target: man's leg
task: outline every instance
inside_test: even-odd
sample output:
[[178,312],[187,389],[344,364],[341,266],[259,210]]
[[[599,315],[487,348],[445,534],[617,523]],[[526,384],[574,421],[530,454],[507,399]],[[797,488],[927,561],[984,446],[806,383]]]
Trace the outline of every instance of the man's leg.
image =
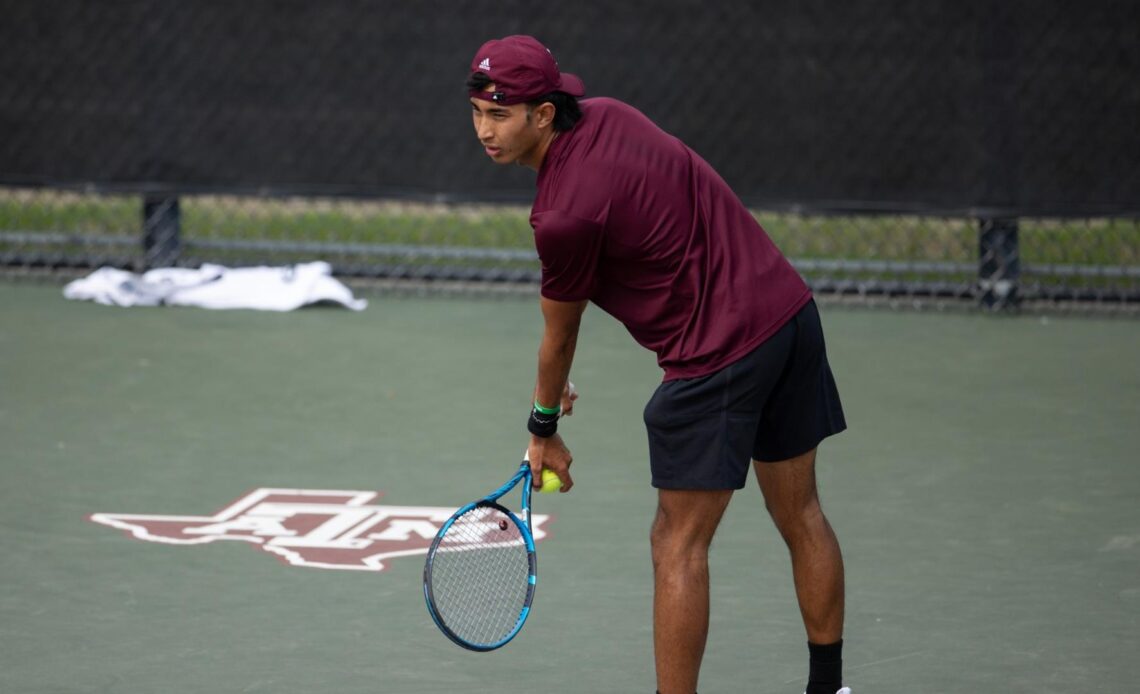
[[693,694],[696,688],[708,630],[709,598],[708,550],[717,527],[732,495],[732,490],[701,491],[660,489],[658,508],[651,535],[655,587],[654,600],[654,643],[658,690],[663,694]]
[[844,616],[844,572],[841,551],[836,537],[822,510],[817,496],[814,465],[816,453],[814,449],[808,453],[780,462],[757,462],[754,466],[768,511],[790,551],[795,588],[809,643],[832,644],[842,639]]
[[809,676],[805,694],[832,694],[839,691],[842,684],[842,641],[844,614],[844,575],[841,551],[834,533],[822,511],[817,495],[814,469],[815,449],[789,460],[772,463],[755,463],[756,474],[770,514],[790,550],[795,588],[809,643]]

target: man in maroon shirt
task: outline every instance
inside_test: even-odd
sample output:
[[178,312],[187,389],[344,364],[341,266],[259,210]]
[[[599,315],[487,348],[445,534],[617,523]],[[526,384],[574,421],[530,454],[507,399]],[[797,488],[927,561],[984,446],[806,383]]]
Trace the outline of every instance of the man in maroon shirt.
[[839,545],[817,499],[814,470],[816,448],[822,439],[845,428],[843,413],[827,361],[818,314],[807,286],[723,180],[697,154],[628,105],[606,97],[583,100],[584,86],[578,77],[561,72],[550,52],[531,36],[512,36],[484,43],[472,61],[468,85],[476,135],[493,162],[525,165],[539,172],[531,221],[542,266],[541,307],[546,326],[539,351],[535,402],[528,421],[530,463],[537,483],[544,467],[556,472],[569,492],[571,454],[556,431],[558,416],[570,413],[575,396],[568,382],[582,312],[591,301],[623,323],[637,342],[656,353],[665,378],[645,409],[653,484],[660,498],[651,536],[654,571],[654,647],[659,691],[663,694],[694,693],[709,627],[708,547],[734,490],[744,487],[751,462],[772,518],[791,551],[794,581],[809,642],[809,694],[851,694],[840,679],[844,600],[843,567]]

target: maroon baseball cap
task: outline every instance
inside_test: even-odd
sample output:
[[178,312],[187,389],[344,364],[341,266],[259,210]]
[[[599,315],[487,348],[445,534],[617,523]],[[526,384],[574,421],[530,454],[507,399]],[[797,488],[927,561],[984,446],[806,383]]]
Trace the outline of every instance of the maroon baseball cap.
[[579,98],[585,94],[584,82],[575,75],[560,72],[557,63],[549,50],[533,37],[524,35],[513,35],[500,39],[490,40],[481,47],[472,60],[470,73],[482,73],[487,75],[495,85],[495,91],[490,92],[475,90],[470,91],[470,96],[506,105],[523,103],[558,90]]

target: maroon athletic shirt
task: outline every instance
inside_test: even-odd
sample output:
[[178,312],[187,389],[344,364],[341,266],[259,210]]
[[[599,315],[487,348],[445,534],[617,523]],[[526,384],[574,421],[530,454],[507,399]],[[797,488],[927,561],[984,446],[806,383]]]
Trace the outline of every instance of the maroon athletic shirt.
[[634,108],[611,98],[581,100],[582,118],[572,130],[560,133],[549,149],[537,177],[537,193],[530,220],[542,266],[542,295],[555,301],[575,301],[588,299],[623,323],[637,342],[656,353],[667,380],[704,376],[735,362],[774,333],[811,299],[810,290],[731,189],[705,161]]

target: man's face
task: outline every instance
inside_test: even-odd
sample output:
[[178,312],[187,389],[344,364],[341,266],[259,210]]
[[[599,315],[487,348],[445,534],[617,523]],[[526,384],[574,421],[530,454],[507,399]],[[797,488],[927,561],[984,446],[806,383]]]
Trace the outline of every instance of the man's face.
[[[471,98],[473,122],[476,133],[487,154],[494,162],[502,164],[516,163],[537,168],[535,160],[539,154],[541,131],[526,104],[501,105],[492,101]],[[492,84],[484,91],[494,91],[496,87]]]

